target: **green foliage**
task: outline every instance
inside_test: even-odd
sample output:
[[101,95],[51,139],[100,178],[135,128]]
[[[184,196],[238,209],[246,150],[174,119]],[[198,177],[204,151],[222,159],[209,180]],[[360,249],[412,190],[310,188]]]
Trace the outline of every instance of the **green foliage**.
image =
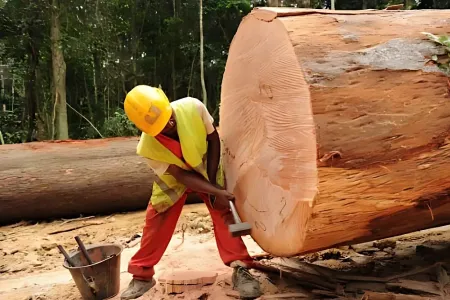
[[2,132],[2,136],[5,144],[21,143],[25,141],[27,135],[27,131],[22,129],[22,122],[19,117],[21,114],[19,110],[13,111],[0,111],[0,131]]
[[134,126],[134,124],[129,121],[123,109],[118,108],[114,113],[112,117],[105,121],[102,132],[105,137],[110,137],[131,136],[136,136],[139,134],[139,130]]
[[443,48],[445,52],[445,54],[440,56],[435,55],[431,58],[431,62],[432,62],[439,67],[438,68],[445,74],[450,77],[450,37],[445,35],[437,36],[433,34],[426,32],[422,32],[426,37]]

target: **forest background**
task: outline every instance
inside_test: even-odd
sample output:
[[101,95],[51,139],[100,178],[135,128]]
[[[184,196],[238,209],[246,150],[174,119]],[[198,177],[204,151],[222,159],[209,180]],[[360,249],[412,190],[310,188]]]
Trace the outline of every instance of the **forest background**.
[[[265,1],[233,0],[52,0],[0,0],[0,144],[59,139],[84,139],[138,135],[138,131],[127,119],[122,107],[126,93],[136,85],[143,84],[162,87],[171,101],[187,96],[196,97],[205,103],[218,124],[221,83],[230,44],[242,18],[257,6],[278,6],[329,9],[332,5],[329,0],[271,0]],[[404,9],[450,9],[450,0],[365,0],[336,0],[333,6],[337,9],[355,10],[362,9],[383,9],[389,5],[404,4]]]

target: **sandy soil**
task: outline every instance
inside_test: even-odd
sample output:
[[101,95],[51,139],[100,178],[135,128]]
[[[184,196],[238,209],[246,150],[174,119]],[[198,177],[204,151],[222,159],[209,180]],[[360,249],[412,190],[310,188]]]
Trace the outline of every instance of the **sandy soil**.
[[[126,271],[128,261],[138,248],[145,211],[76,220],[64,220],[34,224],[21,223],[0,228],[0,299],[23,300],[28,299],[55,300],[59,299],[78,300],[82,299],[70,276],[69,272],[62,267],[63,258],[56,248],[57,244],[63,245],[68,251],[76,248],[74,237],[78,234],[85,244],[96,243],[119,243],[125,247],[121,259],[121,290],[125,289],[131,277]],[[303,256],[300,260],[339,270],[348,270],[357,271],[360,275],[384,276],[416,266],[450,260],[450,227],[442,227],[398,237],[386,240],[328,250]],[[185,206],[173,238],[162,260],[156,267],[157,275],[166,270],[213,270],[219,275],[214,285],[177,295],[165,295],[162,285],[158,285],[140,299],[236,299],[231,288],[231,269],[223,265],[217,252],[215,241],[211,228],[212,224],[206,207],[202,204]],[[304,292],[300,285],[283,278],[275,278],[256,271],[252,271],[261,282],[265,295],[287,292]],[[264,253],[250,237],[245,237],[244,241],[252,255]],[[88,226],[65,232],[54,233],[86,225]]]

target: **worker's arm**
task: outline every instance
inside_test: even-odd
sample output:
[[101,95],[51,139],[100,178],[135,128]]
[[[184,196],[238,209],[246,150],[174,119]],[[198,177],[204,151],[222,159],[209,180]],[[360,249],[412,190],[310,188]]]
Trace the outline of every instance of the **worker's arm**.
[[230,193],[225,190],[218,187],[207,181],[204,177],[199,174],[195,172],[191,172],[183,169],[175,165],[170,165],[167,170],[169,174],[176,178],[176,180],[183,184],[187,187],[194,191],[202,193],[210,194],[216,196],[215,207],[219,209],[229,208],[229,200],[234,200],[234,195]]
[[213,130],[215,131],[208,135],[207,136],[208,145],[207,158],[207,171],[208,177],[210,182],[214,185],[216,184],[216,180],[219,161],[220,161],[220,141],[219,136],[217,130]]

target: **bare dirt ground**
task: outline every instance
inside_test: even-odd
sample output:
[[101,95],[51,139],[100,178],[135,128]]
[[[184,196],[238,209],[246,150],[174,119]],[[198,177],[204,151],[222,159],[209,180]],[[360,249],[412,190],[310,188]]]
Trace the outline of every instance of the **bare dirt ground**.
[[[98,243],[120,243],[124,248],[121,257],[121,290],[125,289],[131,277],[126,271],[128,261],[138,249],[145,211],[71,220],[62,220],[32,224],[20,223],[0,228],[0,299],[15,300],[35,299],[48,300],[78,300],[82,299],[67,270],[62,267],[63,259],[55,245],[60,244],[68,251],[76,248],[74,237],[78,234],[85,244]],[[297,258],[297,262],[305,262],[339,271],[343,274],[351,273],[360,276],[376,276],[383,278],[419,267],[426,268],[438,262],[443,262],[443,269],[450,260],[450,227],[442,227],[385,240],[327,250]],[[156,267],[157,275],[166,270],[187,270],[214,271],[219,274],[214,285],[176,295],[166,295],[162,286],[158,285],[140,299],[237,299],[231,288],[231,269],[223,265],[218,254],[212,230],[212,224],[206,207],[202,204],[185,206],[170,244],[162,260]],[[333,291],[327,293],[305,288],[304,282],[293,280],[289,277],[252,271],[261,282],[265,296],[289,292],[298,294],[288,299],[361,299],[361,295],[352,294],[363,291],[367,280],[361,285],[354,282],[345,284],[345,291],[348,297],[334,297]],[[443,283],[441,278],[415,271],[415,278],[408,278],[409,286],[389,286],[389,291],[406,290],[414,294],[430,296],[424,299],[450,299],[447,290],[439,289],[440,293],[429,289]],[[264,253],[249,236],[243,238],[252,256]],[[429,283],[427,288],[411,288],[411,280],[419,281]],[[375,279],[370,285],[370,290],[374,290]],[[386,288],[379,287],[381,292]],[[444,280],[444,287],[448,282]]]

